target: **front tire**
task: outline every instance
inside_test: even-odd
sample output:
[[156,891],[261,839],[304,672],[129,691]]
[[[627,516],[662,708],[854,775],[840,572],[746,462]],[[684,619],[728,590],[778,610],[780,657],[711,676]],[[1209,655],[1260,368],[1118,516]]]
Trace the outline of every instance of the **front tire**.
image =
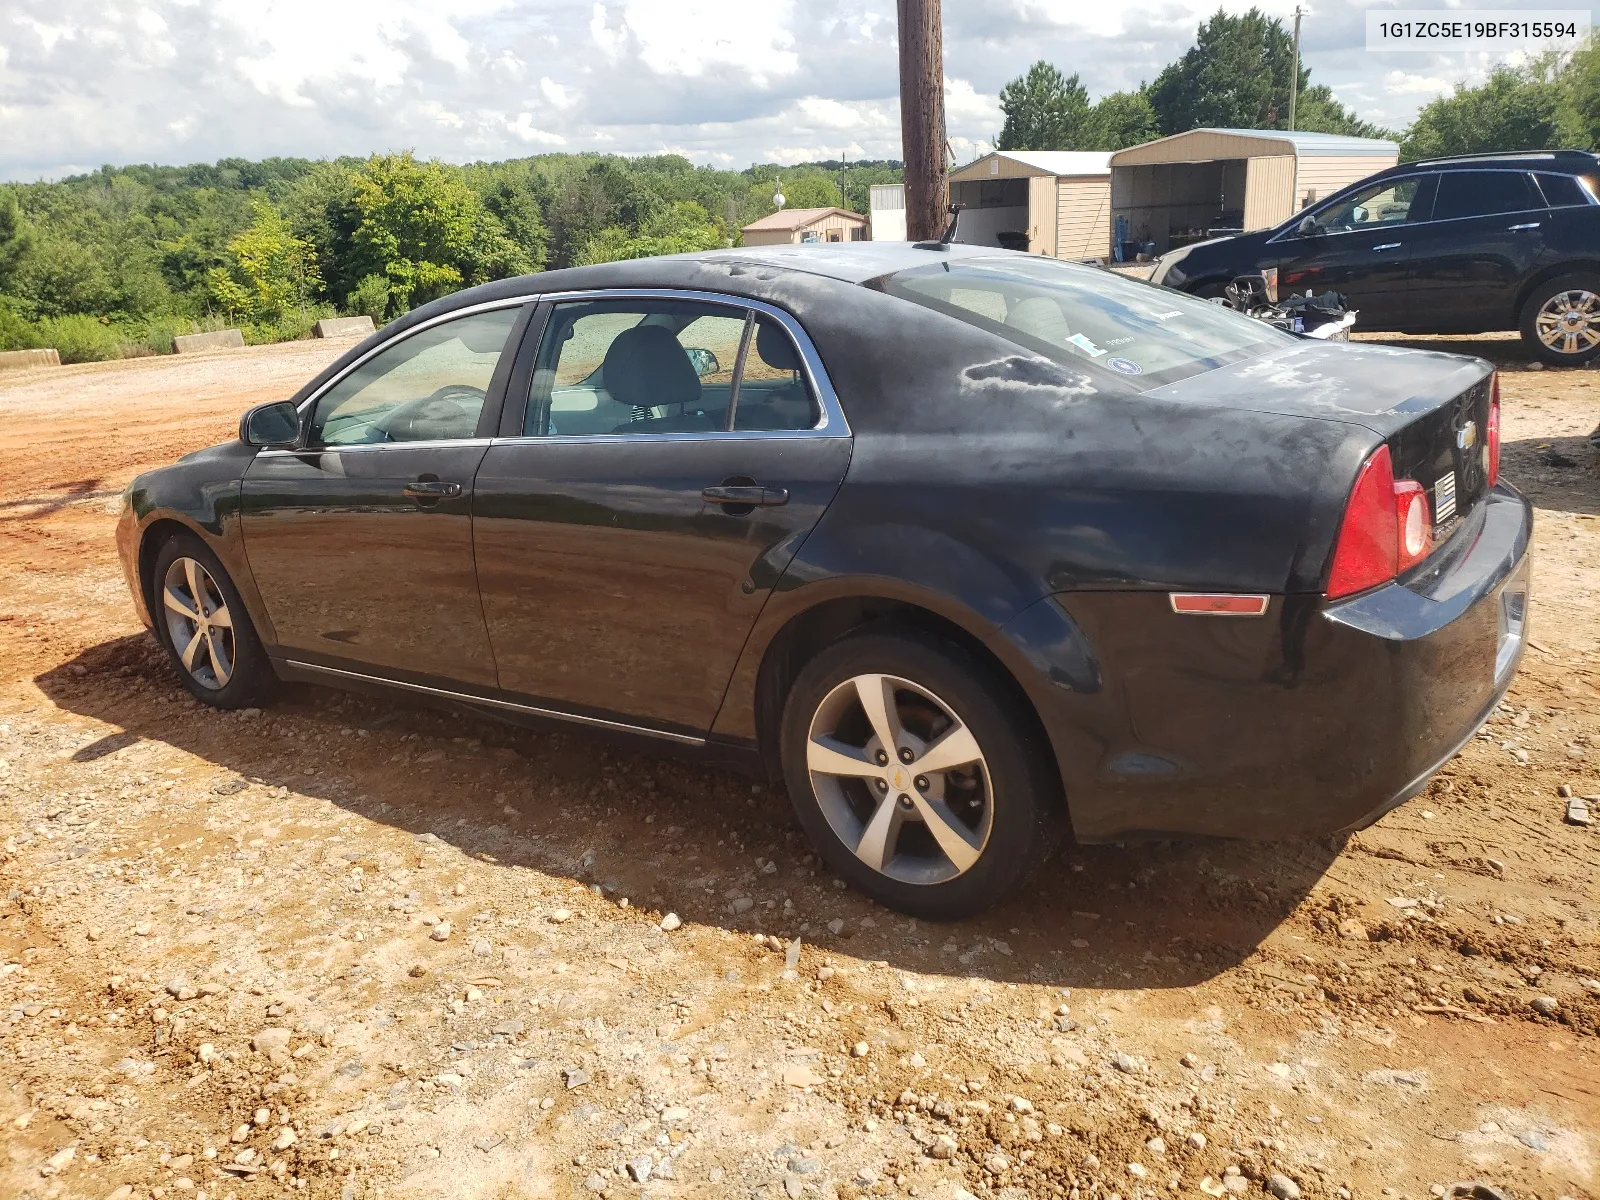
[[1576,273],[1550,280],[1536,288],[1524,304],[1519,323],[1522,338],[1532,354],[1542,362],[1557,366],[1580,366],[1600,357],[1600,276],[1588,273]]
[[214,553],[198,537],[186,533],[169,539],[157,554],[151,578],[151,608],[159,640],[168,653],[184,685],[196,699],[219,709],[236,709],[260,703],[269,697],[276,678],[231,578]]
[[994,680],[991,669],[951,644],[909,633],[866,633],[851,635],[821,652],[800,673],[785,704],[781,740],[783,772],[796,813],[822,857],[850,884],[886,906],[924,919],[956,919],[990,906],[1022,885],[1056,846],[1065,828],[1053,766],[1030,712]]

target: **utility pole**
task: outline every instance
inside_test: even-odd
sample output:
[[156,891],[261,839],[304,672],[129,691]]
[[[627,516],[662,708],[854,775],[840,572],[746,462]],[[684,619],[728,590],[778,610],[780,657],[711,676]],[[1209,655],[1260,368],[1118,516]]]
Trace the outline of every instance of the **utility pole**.
[[1288,131],[1294,131],[1296,127],[1296,117],[1298,82],[1300,66],[1300,48],[1302,7],[1297,4],[1294,15],[1293,62],[1290,85],[1288,127]]
[[907,237],[911,241],[937,240],[944,233],[947,222],[948,192],[943,92],[941,0],[898,0],[899,63]]

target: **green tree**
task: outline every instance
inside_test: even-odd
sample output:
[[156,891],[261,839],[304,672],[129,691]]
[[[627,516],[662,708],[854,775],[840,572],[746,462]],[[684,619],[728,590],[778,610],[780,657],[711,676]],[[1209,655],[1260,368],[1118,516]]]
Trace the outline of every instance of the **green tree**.
[[687,201],[677,203],[653,216],[635,233],[622,226],[609,226],[591,238],[579,257],[582,264],[599,263],[659,255],[685,253],[722,247],[728,244],[727,234],[698,203]]
[[542,270],[548,258],[549,248],[549,233],[532,189],[525,180],[501,179],[483,197],[484,206],[500,223],[507,238],[519,248],[525,259],[529,271]]
[[28,253],[32,243],[31,235],[25,223],[20,205],[13,190],[9,188],[0,187],[0,293],[8,291],[19,272],[22,262]]
[[353,205],[360,218],[352,236],[352,262],[358,276],[376,273],[388,277],[392,302],[400,312],[461,286],[479,231],[480,202],[465,184],[438,162],[417,162],[411,152],[372,157],[354,179]]
[[319,288],[314,251],[307,242],[295,236],[283,214],[265,196],[257,196],[252,203],[255,218],[250,226],[227,244],[234,261],[231,267],[214,267],[208,274],[208,285],[214,298],[225,311],[252,321],[276,321],[289,311],[305,307]]
[[1010,81],[1000,90],[1000,106],[1006,118],[995,145],[1001,150],[1067,150],[1080,148],[1090,109],[1087,93],[1076,74],[1064,77],[1058,68],[1040,59],[1025,74]]
[[1559,148],[1567,139],[1563,90],[1557,79],[1541,77],[1540,73],[1501,66],[1482,85],[1472,88],[1459,83],[1452,95],[1440,97],[1424,106],[1401,142],[1401,157],[1406,160],[1489,151],[1538,150]]
[[1135,91],[1111,93],[1100,100],[1092,107],[1085,121],[1079,149],[1110,151],[1141,144],[1160,136],[1156,115],[1145,89]]

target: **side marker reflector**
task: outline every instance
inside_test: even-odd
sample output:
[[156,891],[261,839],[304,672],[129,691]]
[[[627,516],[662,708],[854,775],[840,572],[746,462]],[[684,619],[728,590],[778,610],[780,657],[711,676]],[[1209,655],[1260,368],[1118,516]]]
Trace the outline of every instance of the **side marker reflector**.
[[1173,612],[1188,615],[1209,615],[1243,617],[1260,617],[1266,613],[1270,596],[1262,595],[1215,593],[1169,593]]

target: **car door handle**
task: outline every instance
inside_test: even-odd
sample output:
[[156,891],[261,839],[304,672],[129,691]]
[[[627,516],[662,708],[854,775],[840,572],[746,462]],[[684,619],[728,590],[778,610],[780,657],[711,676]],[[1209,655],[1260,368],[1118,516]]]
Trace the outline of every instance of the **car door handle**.
[[1515,224],[1508,227],[1508,231],[1521,231],[1541,228],[1541,222]]
[[1377,245],[1372,247],[1373,252],[1379,252],[1398,248],[1403,244],[1399,242],[1393,242]]
[[461,483],[432,480],[419,480],[404,485],[403,494],[409,498],[425,500],[457,497],[462,493]]
[[756,485],[719,485],[703,488],[702,493],[703,500],[719,504],[753,506],[779,506],[787,504],[789,497],[788,489],[778,487],[767,487]]

